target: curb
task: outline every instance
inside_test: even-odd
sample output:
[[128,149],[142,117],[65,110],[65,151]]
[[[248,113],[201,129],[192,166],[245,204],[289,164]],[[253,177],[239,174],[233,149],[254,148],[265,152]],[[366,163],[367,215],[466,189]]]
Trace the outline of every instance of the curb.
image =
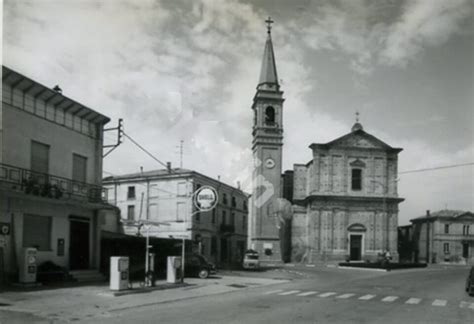
[[162,290],[173,289],[191,286],[195,286],[194,284],[182,283],[179,283],[175,284],[167,284],[159,286],[130,289],[125,290],[121,291],[110,291],[102,292],[98,293],[98,295],[103,296],[120,297],[121,296],[135,294],[149,293],[155,291]]
[[337,266],[338,269],[342,269],[359,270],[367,271],[384,272],[388,272],[391,270],[383,269],[366,268],[360,267],[353,267],[341,266]]

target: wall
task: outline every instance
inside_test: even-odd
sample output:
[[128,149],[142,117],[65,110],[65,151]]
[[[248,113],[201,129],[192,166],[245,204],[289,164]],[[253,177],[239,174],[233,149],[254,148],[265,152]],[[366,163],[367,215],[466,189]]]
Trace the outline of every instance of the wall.
[[3,163],[27,169],[30,169],[31,157],[31,141],[34,140],[45,144],[50,145],[49,168],[50,174],[70,179],[72,178],[72,161],[74,153],[87,157],[87,182],[93,184],[101,184],[101,166],[102,160],[101,143],[100,141],[51,122],[13,107],[7,104],[3,104],[3,125],[4,129],[3,144]]

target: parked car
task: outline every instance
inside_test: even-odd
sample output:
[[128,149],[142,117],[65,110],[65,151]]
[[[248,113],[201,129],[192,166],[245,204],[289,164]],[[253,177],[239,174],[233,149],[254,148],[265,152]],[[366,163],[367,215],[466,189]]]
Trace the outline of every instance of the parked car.
[[204,256],[197,254],[193,254],[185,257],[185,276],[196,276],[200,278],[205,279],[212,275],[217,273],[215,265],[209,262]]
[[472,266],[469,272],[466,282],[466,286],[465,291],[471,296],[473,296],[474,294],[474,266]]
[[243,268],[246,269],[255,269],[255,270],[259,269],[260,266],[259,261],[259,256],[258,252],[252,250],[248,250],[245,254],[244,256],[243,263]]

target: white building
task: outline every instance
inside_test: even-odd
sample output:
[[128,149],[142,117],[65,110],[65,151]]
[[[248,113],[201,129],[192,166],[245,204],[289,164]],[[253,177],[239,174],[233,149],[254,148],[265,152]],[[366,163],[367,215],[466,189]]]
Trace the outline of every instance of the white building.
[[0,137],[0,222],[4,231],[0,236],[0,273],[14,280],[18,269],[18,263],[24,247],[36,247],[38,251],[38,265],[47,260],[70,270],[87,269],[97,269],[100,255],[100,231],[101,215],[104,210],[112,208],[104,199],[104,191],[101,185],[102,165],[103,125],[109,122],[109,118],[63,95],[60,90],[54,91],[6,67],[3,67],[2,103]]
[[[166,170],[157,170],[131,174],[108,177],[103,180],[103,184],[108,190],[109,203],[116,205],[121,211],[122,218],[126,234],[137,235],[139,230],[136,226],[126,226],[128,224],[144,220],[167,223],[168,225],[152,226],[149,230],[149,235],[154,237],[169,238],[183,238],[194,241],[194,249],[218,264],[228,264],[240,262],[246,247],[248,215],[247,207],[248,197],[243,191],[194,171],[170,167]],[[198,212],[191,199],[193,192],[202,186],[211,186],[217,190],[219,198],[216,208],[208,212]],[[143,227],[138,234],[145,235]]]

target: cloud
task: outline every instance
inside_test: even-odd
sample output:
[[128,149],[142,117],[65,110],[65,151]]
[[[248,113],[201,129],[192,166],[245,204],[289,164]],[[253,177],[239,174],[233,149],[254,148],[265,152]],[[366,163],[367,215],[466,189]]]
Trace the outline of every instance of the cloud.
[[468,0],[452,0],[448,1],[442,0],[419,0],[417,1],[408,1],[404,10],[397,22],[389,27],[386,42],[384,47],[380,54],[381,62],[390,65],[406,65],[408,61],[414,58],[427,47],[437,46],[447,41],[451,35],[461,32],[461,23],[467,18],[472,16],[473,10],[472,1]]
[[[372,73],[377,65],[382,65],[404,67],[412,61],[427,48],[444,44],[452,35],[461,31],[466,19],[472,16],[472,0],[454,0],[450,1],[438,0],[418,0],[408,1],[402,6],[391,1],[379,1],[369,2],[361,0],[339,2],[323,1],[312,11],[305,13],[310,16],[308,26],[304,28],[303,39],[308,46],[318,51],[326,51],[346,54],[349,67],[357,74],[368,75]],[[301,20],[290,22],[294,29],[300,28]]]

